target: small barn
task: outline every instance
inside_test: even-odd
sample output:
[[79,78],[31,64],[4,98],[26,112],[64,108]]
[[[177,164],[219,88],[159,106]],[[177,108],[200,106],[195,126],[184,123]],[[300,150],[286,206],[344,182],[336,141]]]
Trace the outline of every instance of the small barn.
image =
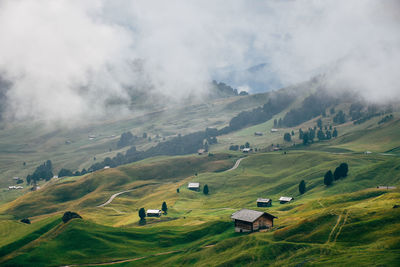
[[247,209],[243,209],[236,212],[231,215],[231,219],[234,220],[235,232],[250,232],[257,231],[261,229],[267,229],[273,227],[273,219],[278,218],[268,213],[252,210]]
[[254,135],[257,136],[263,136],[263,133],[261,132],[255,132]]
[[160,217],[162,212],[160,211],[162,210],[154,209],[148,209],[146,213],[147,217]]
[[396,189],[396,187],[394,186],[377,186],[377,189],[388,189],[386,190],[392,189]]
[[270,131],[271,133],[278,132],[278,129],[272,128]]
[[194,182],[188,184],[188,188],[189,190],[198,191],[200,190],[200,184],[198,183],[192,183]]
[[272,200],[267,198],[258,198],[257,201],[257,207],[271,207],[272,203]]
[[284,204],[292,201],[293,200],[295,199],[293,197],[289,197],[281,196],[279,200],[280,202],[280,204]]
[[253,151],[253,149],[251,148],[246,148],[242,149],[242,152],[245,153],[249,153]]
[[205,149],[198,149],[198,155],[202,155],[206,153]]

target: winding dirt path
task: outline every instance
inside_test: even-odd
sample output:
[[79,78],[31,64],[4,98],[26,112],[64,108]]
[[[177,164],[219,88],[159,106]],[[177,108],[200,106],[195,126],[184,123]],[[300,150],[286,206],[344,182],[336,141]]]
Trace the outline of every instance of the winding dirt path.
[[238,167],[243,159],[245,159],[245,157],[241,158],[236,161],[234,166],[226,171],[227,172],[232,171],[238,168]]
[[150,184],[145,184],[138,186],[135,187],[129,190],[124,191],[113,194],[106,202],[102,204],[97,206],[98,207],[103,207],[109,204],[118,196],[125,193],[131,192],[139,188],[150,185],[154,185],[158,183],[148,183]]

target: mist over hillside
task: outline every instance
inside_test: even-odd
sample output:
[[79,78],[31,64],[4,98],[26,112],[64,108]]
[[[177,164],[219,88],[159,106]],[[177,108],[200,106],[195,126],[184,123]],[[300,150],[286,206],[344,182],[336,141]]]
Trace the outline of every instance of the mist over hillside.
[[398,1],[364,1],[356,0],[349,3],[304,1],[273,1],[252,3],[236,0],[227,5],[220,1],[204,2],[184,1],[153,2],[141,1],[49,1],[39,2],[31,0],[21,1],[4,0],[0,4],[0,34],[7,37],[0,43],[0,72],[3,78],[11,83],[11,87],[5,94],[7,98],[6,117],[20,119],[42,119],[52,121],[68,121],[107,113],[105,108],[117,103],[124,107],[132,108],[130,98],[137,98],[133,102],[139,110],[143,94],[147,95],[146,100],[157,102],[164,98],[175,105],[186,100],[190,96],[201,98],[208,94],[213,79],[227,83],[240,90],[259,92],[284,87],[307,80],[316,75],[329,72],[329,85],[333,88],[343,88],[357,91],[370,100],[384,101],[398,97],[397,76],[400,61],[399,6]]
[[400,261],[400,56],[400,2],[396,0],[332,0],[214,1],[176,0],[0,0],[0,187],[0,266],[282,266],[398,266]]

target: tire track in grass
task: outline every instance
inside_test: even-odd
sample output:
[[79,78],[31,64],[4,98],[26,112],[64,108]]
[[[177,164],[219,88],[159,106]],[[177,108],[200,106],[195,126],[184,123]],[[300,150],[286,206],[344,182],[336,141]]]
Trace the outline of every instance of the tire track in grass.
[[336,223],[332,229],[328,237],[328,241],[327,239],[326,243],[327,245],[330,241],[332,236],[335,232],[336,229],[340,223],[343,213],[343,211],[339,216],[336,222]]
[[346,211],[346,213],[343,221],[336,235],[335,236],[335,237],[333,242],[335,243],[338,237],[341,232],[342,229],[345,224],[346,224],[349,213],[349,211]]

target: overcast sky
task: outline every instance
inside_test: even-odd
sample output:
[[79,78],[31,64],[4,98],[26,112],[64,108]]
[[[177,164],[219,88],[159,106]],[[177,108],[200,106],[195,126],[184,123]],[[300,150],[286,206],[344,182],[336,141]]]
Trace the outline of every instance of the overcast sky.
[[[217,1],[189,1],[65,0],[0,0],[0,74],[13,83],[7,94],[9,101],[8,112],[17,118],[45,118],[51,120],[72,119],[89,113],[98,114],[103,113],[105,101],[111,98],[127,98],[127,86],[143,89],[151,85],[154,94],[160,97],[164,95],[178,100],[190,94],[202,95],[207,91],[209,82],[215,78],[231,83],[237,87],[255,92],[304,81],[321,72],[330,72],[328,86],[333,89],[348,88],[361,92],[368,100],[382,101],[399,97],[400,49],[400,1],[357,0],[339,1],[335,0],[315,1],[309,0],[277,1]],[[245,71],[258,64],[265,64],[254,72]]]

